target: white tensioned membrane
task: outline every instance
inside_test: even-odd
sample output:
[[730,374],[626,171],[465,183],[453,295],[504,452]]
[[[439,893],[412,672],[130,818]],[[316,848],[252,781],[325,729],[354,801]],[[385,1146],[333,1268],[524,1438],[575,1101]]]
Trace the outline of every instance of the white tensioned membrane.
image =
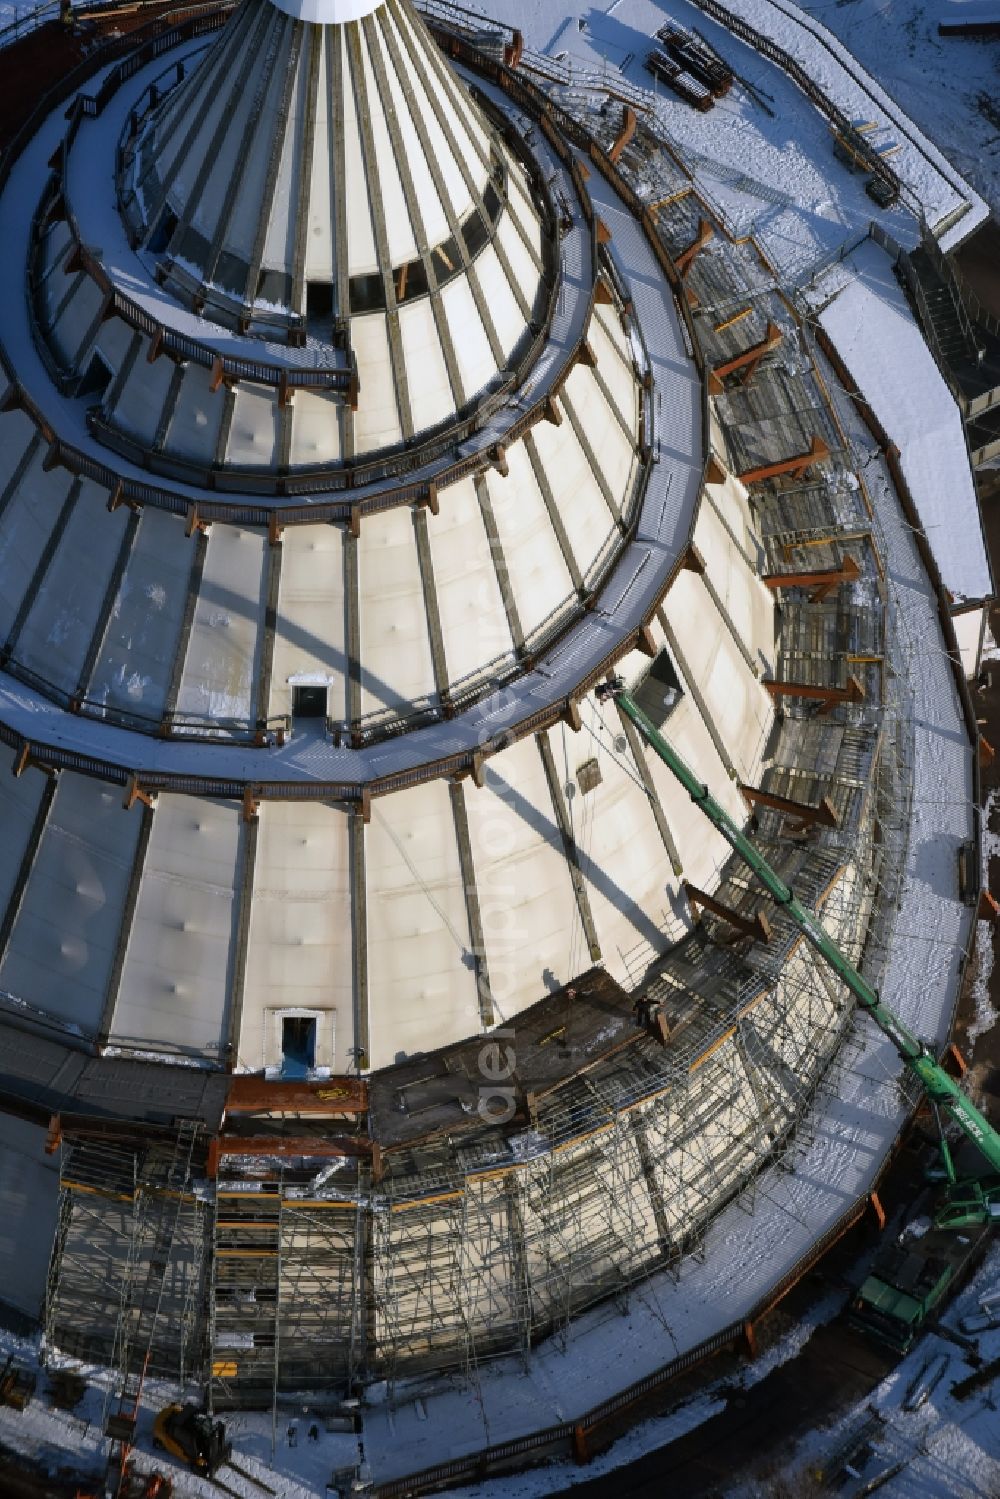
[[360,19],[375,11],[385,0],[271,0],[277,9],[296,19],[315,24],[326,25],[349,22]]

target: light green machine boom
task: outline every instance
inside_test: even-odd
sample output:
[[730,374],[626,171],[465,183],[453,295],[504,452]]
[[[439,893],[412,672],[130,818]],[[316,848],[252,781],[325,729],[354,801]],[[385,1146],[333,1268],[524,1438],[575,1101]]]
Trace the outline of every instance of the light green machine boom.
[[917,1037],[885,1005],[816,919],[800,902],[696,776],[617,680],[598,690],[599,699],[614,698],[638,731],[772,897],[895,1047],[908,1069],[918,1078],[934,1108],[955,1122],[965,1137],[976,1144],[991,1169],[984,1177],[959,1183],[943,1129],[940,1144],[949,1186],[948,1200],[937,1221],[955,1225],[997,1216],[1000,1211],[1000,1135]]

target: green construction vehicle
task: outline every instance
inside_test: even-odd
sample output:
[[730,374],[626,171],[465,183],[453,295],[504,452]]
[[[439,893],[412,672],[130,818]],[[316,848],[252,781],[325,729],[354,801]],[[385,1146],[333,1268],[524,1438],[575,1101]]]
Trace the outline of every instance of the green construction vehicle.
[[[597,689],[598,701],[613,700],[773,899],[894,1046],[906,1067],[920,1081],[937,1119],[944,1189],[931,1232],[907,1246],[889,1245],[860,1290],[852,1312],[852,1319],[895,1347],[907,1348],[985,1246],[991,1224],[1000,1222],[1000,1135],[926,1047],[886,1006],[821,925],[817,917],[801,903],[661,733],[644,708],[662,720],[661,707],[669,706],[670,694],[664,695],[664,673],[655,662],[633,696],[617,677]],[[949,1120],[985,1159],[986,1169],[960,1177],[944,1129]]]

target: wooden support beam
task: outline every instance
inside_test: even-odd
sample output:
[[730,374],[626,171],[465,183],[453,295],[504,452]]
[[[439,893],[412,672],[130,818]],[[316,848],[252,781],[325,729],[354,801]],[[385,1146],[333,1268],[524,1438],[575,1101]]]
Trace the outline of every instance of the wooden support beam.
[[706,910],[725,922],[741,935],[766,943],[770,940],[770,927],[764,912],[758,912],[753,918],[749,918],[703,891],[684,879],[682,886],[692,910],[699,908]]
[[989,890],[983,889],[980,894],[977,911],[977,919],[990,921],[996,923],[1000,918],[1000,905]]
[[129,781],[123,806],[124,810],[129,811],[138,801],[151,810],[155,807],[155,792],[144,789],[140,786],[137,775],[133,774]]
[[618,164],[624,151],[636,134],[637,126],[637,116],[633,107],[626,103],[623,107],[622,122],[619,132],[609,152],[609,159],[614,166]]
[[714,228],[705,218],[699,218],[697,233],[692,241],[678,256],[675,261],[675,267],[681,278],[685,278],[698,253],[714,238]]
[[188,506],[185,525],[185,535],[189,538],[198,534],[208,534],[211,522],[201,517],[197,505],[193,503]]
[[811,603],[822,602],[843,584],[855,581],[861,574],[861,568],[853,556],[848,556],[840,568],[792,573],[764,575],[761,580],[765,586],[774,591],[784,588],[798,587],[811,589]]
[[721,460],[712,452],[709,457],[705,473],[705,483],[712,485],[719,485],[724,484],[728,476],[727,470]]
[[581,342],[577,356],[577,363],[589,368],[593,369],[597,367],[597,358],[588,340],[585,339]]
[[597,217],[595,221],[596,237],[598,245],[607,246],[611,244],[613,237],[612,232],[606,223],[602,218]]
[[742,371],[742,381],[744,385],[750,382],[763,359],[782,342],[782,332],[773,322],[769,322],[763,339],[733,358],[714,367],[709,374],[709,392],[713,395],[720,395],[723,390],[725,377]]
[[562,718],[574,733],[580,733],[583,727],[579,701],[569,699],[563,711]]
[[224,365],[221,356],[216,356],[213,361],[209,384],[209,390],[213,393],[217,392],[224,384]]
[[256,821],[259,815],[260,799],[252,787],[246,786],[244,793],[242,807],[242,818],[245,823]]
[[955,1042],[951,1042],[946,1050],[944,1059],[945,1065],[952,1063],[953,1075],[959,1078],[965,1077],[969,1070],[968,1064],[961,1051]]
[[979,759],[981,768],[984,768],[991,764],[995,757],[996,751],[988,740],[980,734],[978,743]]
[[808,451],[790,458],[752,468],[741,473],[739,477],[743,483],[748,485],[787,474],[800,479],[816,464],[830,458],[830,450],[823,438],[817,435],[813,439]]
[[650,624],[645,624],[640,631],[635,645],[647,658],[654,659],[658,653],[659,649]]
[[504,65],[512,70],[518,67],[522,59],[524,48],[524,37],[521,29],[514,29],[511,40],[504,47]]
[[864,685],[853,675],[848,678],[848,685],[844,688],[829,688],[811,684],[766,680],[762,682],[773,698],[790,697],[816,701],[822,704],[821,711],[825,712],[841,703],[858,703],[865,700]]
[[109,513],[113,513],[122,506],[126,506],[133,514],[140,515],[142,507],[139,501],[125,494],[123,479],[119,477],[115,482],[114,486],[109,495],[106,507]]
[[146,357],[148,363],[152,364],[156,362],[163,350],[164,334],[164,328],[158,327],[150,343]]
[[475,751],[472,757],[471,772],[471,778],[474,784],[478,789],[482,789],[485,783],[485,755],[480,751]]
[[612,292],[604,278],[599,276],[595,283],[595,293],[594,298],[595,306],[609,306],[614,305],[614,297]]
[[741,783],[738,788],[750,807],[761,805],[796,821],[803,829],[807,826],[838,827],[839,821],[835,808],[828,797],[823,797],[819,805],[815,807],[803,802],[764,791]]
[[31,747],[29,741],[23,740],[20,749],[12,767],[12,774],[15,778],[19,778],[28,767],[33,763],[31,755]]
[[46,1155],[54,1155],[61,1146],[63,1138],[61,1116],[56,1112],[50,1118],[48,1129],[44,1145],[44,1151]]
[[440,512],[440,498],[438,485],[432,481],[427,484],[426,507],[434,517],[439,516]]
[[361,529],[361,518],[362,514],[360,505],[351,505],[349,527],[351,537],[356,540],[360,539]]
[[704,558],[694,543],[689,543],[684,553],[681,565],[683,570],[690,571],[703,576],[707,570]]
[[268,532],[268,536],[269,544],[273,547],[281,544],[282,540],[284,527],[281,522],[277,511],[272,510],[269,517]]
[[549,395],[545,403],[543,412],[545,421],[557,427],[562,425],[564,418],[562,411],[553,395]]
[[880,1233],[886,1228],[887,1217],[879,1195],[877,1191],[872,1191],[869,1196],[869,1204],[874,1214]]
[[503,478],[509,477],[509,466],[507,458],[507,450],[504,444],[499,443],[493,448],[491,456],[492,465]]
[[743,1330],[743,1337],[747,1353],[751,1359],[755,1359],[758,1355],[758,1347],[754,1323],[750,1319],[744,1323]]

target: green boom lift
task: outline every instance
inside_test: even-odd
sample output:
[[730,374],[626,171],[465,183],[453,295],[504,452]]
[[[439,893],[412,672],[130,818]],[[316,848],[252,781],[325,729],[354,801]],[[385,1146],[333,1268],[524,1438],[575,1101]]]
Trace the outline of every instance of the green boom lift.
[[[815,915],[804,907],[700,780],[693,773],[617,677],[596,690],[599,702],[612,699],[771,896],[894,1046],[908,1070],[918,1078],[934,1110],[939,1126],[939,1148],[947,1186],[935,1220],[934,1243],[941,1239],[943,1230],[973,1229],[969,1242],[979,1242],[991,1222],[1000,1223],[1000,1135],[917,1037],[886,1006],[821,925]],[[950,1119],[986,1160],[989,1169],[971,1177],[959,1178],[942,1119]],[[878,1278],[877,1267],[862,1289],[861,1302],[879,1306],[878,1320],[883,1324],[900,1321],[891,1311],[886,1317],[886,1285]],[[904,1342],[908,1345],[944,1292],[938,1277],[934,1294],[926,1296],[916,1316],[906,1302],[910,1323]],[[951,1285],[968,1261],[968,1255],[945,1255],[955,1268],[946,1278]]]

